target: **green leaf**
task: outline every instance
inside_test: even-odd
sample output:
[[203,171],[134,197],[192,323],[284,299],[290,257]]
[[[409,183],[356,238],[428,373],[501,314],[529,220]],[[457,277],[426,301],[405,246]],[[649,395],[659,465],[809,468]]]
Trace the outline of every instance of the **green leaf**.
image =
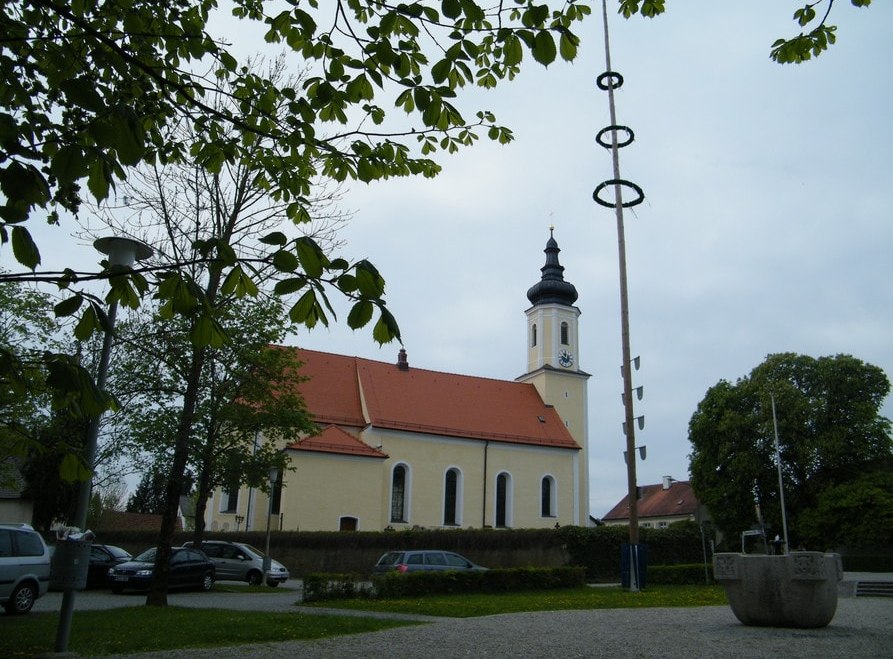
[[557,52],[554,40],[552,34],[547,31],[541,31],[536,34],[532,51],[534,59],[541,64],[547,66],[555,60]]
[[76,295],[60,302],[54,306],[54,312],[57,317],[66,317],[72,315],[78,311],[84,299],[79,295]]
[[70,482],[83,482],[87,481],[92,477],[92,473],[86,465],[81,457],[74,453],[69,452],[65,454],[61,462],[59,470],[60,477],[65,481]]
[[276,283],[274,289],[275,294],[282,296],[297,292],[307,285],[307,279],[303,277],[297,277],[283,280]]
[[19,226],[13,226],[11,238],[13,253],[17,261],[23,265],[33,270],[41,263],[40,253],[29,232],[25,227]]
[[348,326],[353,329],[357,329],[363,327],[371,320],[375,306],[369,301],[363,300],[356,303],[352,308],[347,319]]
[[316,302],[315,292],[311,289],[306,292],[301,297],[292,307],[289,312],[289,317],[293,322],[301,324],[307,324],[309,318],[311,318]]
[[76,338],[81,341],[87,340],[92,334],[95,329],[99,328],[99,322],[95,312],[92,306],[88,306],[82,315],[74,331]]
[[562,59],[569,62],[572,61],[576,58],[579,39],[567,32],[563,32],[560,37],[559,46],[559,51]]
[[373,330],[373,338],[380,344],[388,343],[395,339],[400,340],[400,332],[395,319],[386,308],[380,306],[380,317]]
[[456,19],[462,14],[462,8],[460,0],[442,0],[441,6],[441,10],[444,16],[450,19]]
[[317,244],[311,238],[303,237],[295,241],[297,256],[306,275],[312,278],[317,278],[322,277],[325,260],[324,254]]
[[286,250],[278,250],[273,256],[273,264],[279,271],[286,272],[293,272],[299,267],[299,261],[295,254]]

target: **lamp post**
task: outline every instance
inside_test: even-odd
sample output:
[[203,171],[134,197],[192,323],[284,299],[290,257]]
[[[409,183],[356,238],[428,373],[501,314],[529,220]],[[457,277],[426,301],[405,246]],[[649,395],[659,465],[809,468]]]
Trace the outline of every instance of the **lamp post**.
[[[107,255],[109,268],[131,268],[135,262],[149,258],[153,252],[152,248],[140,241],[128,238],[116,237],[104,237],[94,241],[94,247],[100,252]],[[103,338],[103,343],[96,375],[97,390],[104,391],[106,383],[118,303],[114,300],[108,304],[108,328]],[[75,597],[75,589],[64,589],[55,647],[55,652],[66,652],[68,644]],[[92,476],[89,480],[82,481],[78,489],[77,501],[74,523],[80,530],[85,530],[87,519],[92,486]],[[88,427],[84,452],[84,459],[86,466],[93,471],[101,417],[101,413],[92,417]]]
[[271,467],[268,474],[270,489],[268,507],[265,554],[263,558],[263,564],[264,578],[266,579],[271,568],[270,545],[271,520],[273,501],[273,497],[276,484],[278,480],[279,472],[278,468]]

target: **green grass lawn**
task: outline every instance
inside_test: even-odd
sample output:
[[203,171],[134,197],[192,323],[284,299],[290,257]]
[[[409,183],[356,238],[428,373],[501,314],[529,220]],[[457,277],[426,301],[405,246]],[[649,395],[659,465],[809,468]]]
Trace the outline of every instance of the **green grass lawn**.
[[547,591],[532,591],[498,594],[471,594],[432,596],[417,598],[375,600],[371,599],[335,600],[303,605],[331,608],[419,614],[452,617],[471,617],[504,613],[552,610],[624,608],[649,607],[689,607],[723,605],[728,603],[722,586],[654,586],[640,592],[628,592],[617,586],[595,587],[583,586],[578,588]]
[[[303,640],[366,632],[412,624],[402,621],[350,616],[307,615],[296,612],[254,612],[174,607],[150,607],[140,606],[100,611],[78,611],[74,613],[68,650],[86,656],[129,653],[187,648],[213,647],[294,640]],[[30,613],[24,616],[0,615],[0,657],[32,657],[53,651],[59,616],[55,613]]]

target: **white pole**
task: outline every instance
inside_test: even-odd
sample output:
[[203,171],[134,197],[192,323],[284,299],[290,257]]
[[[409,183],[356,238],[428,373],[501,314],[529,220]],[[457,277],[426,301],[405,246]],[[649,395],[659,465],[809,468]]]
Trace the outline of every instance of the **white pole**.
[[789,551],[787,524],[782,475],[781,461],[778,434],[774,394],[770,394],[772,410],[774,433],[774,438],[779,490],[783,528],[785,553]]

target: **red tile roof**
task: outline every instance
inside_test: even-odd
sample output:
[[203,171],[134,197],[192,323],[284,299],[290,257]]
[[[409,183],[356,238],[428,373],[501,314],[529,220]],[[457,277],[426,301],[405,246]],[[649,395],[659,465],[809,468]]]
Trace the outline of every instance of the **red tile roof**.
[[415,368],[401,369],[394,364],[309,350],[290,348],[297,351],[301,376],[309,379],[295,384],[318,425],[335,424],[360,428],[370,425],[376,428],[494,441],[571,449],[580,449],[553,407],[545,404],[532,384],[452,374]]
[[[699,504],[688,481],[673,481],[669,488],[664,489],[662,484],[640,486],[641,496],[638,502],[637,510],[639,518],[695,515]],[[601,519],[605,520],[629,519],[629,499],[628,494]]]
[[340,428],[330,425],[316,435],[302,439],[288,446],[287,449],[361,456],[385,459],[388,455],[368,445]]

